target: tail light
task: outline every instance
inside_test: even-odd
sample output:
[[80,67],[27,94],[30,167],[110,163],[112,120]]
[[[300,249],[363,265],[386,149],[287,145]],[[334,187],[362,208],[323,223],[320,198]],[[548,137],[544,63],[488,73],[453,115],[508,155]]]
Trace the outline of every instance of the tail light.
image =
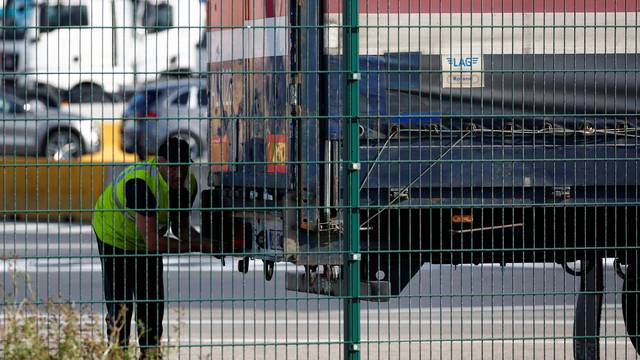
[[233,233],[232,249],[229,250],[238,253],[244,252],[246,250],[251,248],[251,225],[247,224],[240,223],[235,225]]
[[233,243],[233,251],[242,251],[244,248],[244,228],[241,226],[237,226],[234,232]]
[[157,113],[152,111],[145,113],[140,113],[136,114],[136,117],[141,118],[157,118]]
[[222,235],[221,240],[220,238],[222,251],[226,253],[233,253],[239,255],[252,248],[252,229],[250,224],[240,222],[236,219],[229,217],[219,222],[215,221],[212,223],[212,227],[217,229],[218,233]]

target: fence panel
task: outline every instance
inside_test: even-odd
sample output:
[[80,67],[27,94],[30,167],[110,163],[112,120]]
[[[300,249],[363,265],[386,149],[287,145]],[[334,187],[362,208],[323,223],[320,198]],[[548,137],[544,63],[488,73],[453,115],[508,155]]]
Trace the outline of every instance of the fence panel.
[[42,1],[8,0],[3,3],[0,31],[0,190],[1,239],[0,357],[7,358],[125,358],[143,355],[171,358],[259,359],[270,358],[364,359],[435,358],[635,358],[640,328],[638,320],[638,4],[631,0],[556,1],[316,0],[107,0]]

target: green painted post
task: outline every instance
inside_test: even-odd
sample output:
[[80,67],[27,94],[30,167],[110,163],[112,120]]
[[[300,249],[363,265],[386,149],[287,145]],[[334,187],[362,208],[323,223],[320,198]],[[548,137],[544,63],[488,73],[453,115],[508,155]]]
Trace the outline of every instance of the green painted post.
[[360,359],[360,277],[359,194],[359,81],[360,77],[359,68],[358,0],[343,0],[343,65],[345,84],[343,131],[344,187],[344,201],[345,205],[344,218],[344,273],[342,286],[345,294],[344,307],[344,332],[345,340],[344,357],[351,360]]

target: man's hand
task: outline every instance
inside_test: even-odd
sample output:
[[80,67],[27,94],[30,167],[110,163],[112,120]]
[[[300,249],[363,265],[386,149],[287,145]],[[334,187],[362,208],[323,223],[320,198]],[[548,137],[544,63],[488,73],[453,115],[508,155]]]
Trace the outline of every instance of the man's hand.
[[183,242],[178,239],[171,237],[165,237],[166,233],[160,231],[156,216],[154,215],[146,215],[136,214],[136,225],[139,232],[143,234],[147,244],[147,251],[150,253],[174,253],[187,252],[191,251],[190,248],[184,246]]
[[188,228],[182,227],[180,234],[187,234],[180,239],[175,239],[174,242],[179,242],[180,252],[191,252],[214,253],[220,253],[222,249],[220,241],[213,240],[203,237],[201,233],[188,224]]
[[[150,253],[185,253],[189,252],[218,253],[222,253],[222,244],[220,240],[215,240],[206,238],[186,221],[180,224],[179,234],[172,233],[176,237],[166,237],[164,232],[159,232],[159,230],[156,216],[147,216],[136,214],[136,223],[138,231],[142,233],[147,243],[147,251]],[[184,235],[181,237],[177,236]]]
[[222,251],[221,241],[206,238],[199,232],[195,228],[191,227],[189,232],[190,236],[190,240],[192,247],[197,248],[199,252],[206,253],[221,253]]

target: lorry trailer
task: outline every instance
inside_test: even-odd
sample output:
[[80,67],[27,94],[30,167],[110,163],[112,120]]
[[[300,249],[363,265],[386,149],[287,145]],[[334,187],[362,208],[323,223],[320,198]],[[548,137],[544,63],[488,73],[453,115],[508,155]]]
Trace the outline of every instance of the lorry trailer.
[[[241,3],[228,0],[208,1],[208,39],[210,106],[210,187],[203,192],[203,234],[234,244],[241,272],[249,258],[263,259],[267,280],[273,275],[273,263],[284,261],[303,266],[306,271],[287,275],[288,289],[339,296],[345,236],[342,174],[346,166],[342,158],[345,81],[359,81],[359,165],[359,195],[361,300],[384,301],[399,295],[423,264],[556,263],[583,279],[583,290],[603,287],[595,283],[605,258],[614,258],[617,271],[625,281],[622,303],[627,330],[635,347],[638,337],[636,282],[638,275],[638,133],[638,5],[634,2],[586,1],[408,1],[359,1],[359,74],[346,79],[341,0],[251,0]],[[576,335],[598,332],[577,324]],[[582,299],[577,308],[590,302]]]

